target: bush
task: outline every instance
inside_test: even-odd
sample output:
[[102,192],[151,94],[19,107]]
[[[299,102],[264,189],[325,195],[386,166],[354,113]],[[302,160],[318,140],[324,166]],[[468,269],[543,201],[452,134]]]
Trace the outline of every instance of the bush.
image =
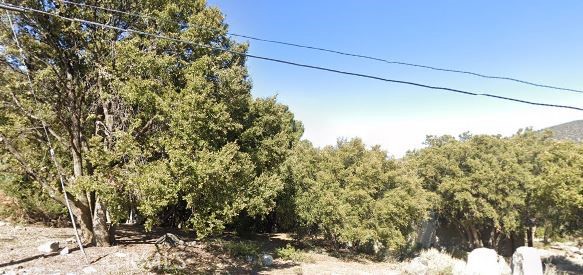
[[296,262],[304,262],[309,260],[309,257],[304,253],[299,250],[298,250],[290,244],[288,244],[284,247],[278,248],[276,249],[276,253],[277,257],[282,258],[280,259]]
[[234,242],[227,242],[224,247],[230,255],[234,257],[243,258],[248,257],[257,258],[260,253],[261,249],[260,249],[259,245],[254,242],[250,241],[238,241]]

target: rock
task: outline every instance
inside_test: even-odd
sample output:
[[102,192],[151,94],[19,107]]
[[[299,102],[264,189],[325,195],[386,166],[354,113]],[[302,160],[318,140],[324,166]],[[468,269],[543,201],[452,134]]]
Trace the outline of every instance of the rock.
[[185,242],[179,238],[179,237],[174,234],[170,233],[166,233],[166,234],[159,238],[154,242],[157,244],[167,244],[173,247],[179,245],[184,245]]
[[68,255],[70,252],[68,247],[66,247],[62,249],[59,254],[62,255]]
[[127,254],[121,252],[118,252],[114,253],[115,256],[120,258],[124,258],[127,257]]
[[468,259],[465,273],[469,275],[496,275],[500,274],[500,268],[498,262],[498,256],[495,250],[486,248],[476,248],[468,255]]
[[498,264],[499,270],[501,275],[508,275],[512,274],[512,270],[510,266],[502,256],[498,256]]
[[96,273],[97,271],[94,267],[90,266],[88,266],[82,269],[83,273],[87,274]]
[[0,227],[3,226],[9,226],[9,223],[8,223],[4,221],[0,221]]
[[272,256],[267,254],[263,254],[261,257],[261,262],[263,266],[271,266],[273,263],[273,258]]
[[523,246],[518,248],[515,252],[512,257],[512,267],[513,275],[542,275],[543,271],[541,258],[539,252],[536,248]]
[[50,241],[41,245],[37,248],[39,252],[44,253],[51,253],[55,252],[59,250],[59,242],[54,241]]

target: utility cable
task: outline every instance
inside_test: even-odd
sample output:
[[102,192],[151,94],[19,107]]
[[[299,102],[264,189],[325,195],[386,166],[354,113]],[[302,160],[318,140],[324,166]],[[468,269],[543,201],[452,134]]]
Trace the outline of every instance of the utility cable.
[[[289,42],[267,39],[243,34],[239,34],[231,32],[224,32],[228,35],[244,38],[257,41],[282,45],[330,53],[370,60],[387,63],[388,64],[400,65],[420,68],[438,71],[463,74],[489,79],[505,80],[537,87],[565,91],[580,93],[583,93],[583,90],[579,89],[567,88],[544,84],[503,76],[496,76],[462,70],[447,68],[443,68],[426,65],[385,59],[367,55],[347,52],[319,47]],[[167,22],[178,23],[169,19],[144,15],[139,13],[129,12],[93,5],[65,0],[61,0],[64,4],[105,11],[153,20],[161,20]],[[198,29],[216,32],[222,31],[220,29],[194,25],[188,25]]]
[[259,56],[220,47],[202,44],[190,41],[184,40],[132,29],[119,27],[87,20],[83,19],[67,17],[49,12],[39,10],[26,7],[0,4],[0,9],[5,9],[22,12],[31,12],[43,14],[59,18],[65,20],[80,23],[137,34],[192,45],[197,47],[204,48],[226,52],[236,55],[290,65],[299,67],[310,68],[316,70],[326,71],[346,75],[350,75],[363,78],[373,79],[386,82],[396,83],[420,87],[430,89],[446,91],[475,96],[481,96],[522,103],[531,105],[551,107],[583,111],[583,108],[574,106],[553,104],[537,102],[513,98],[486,93],[480,93],[451,88],[434,86],[413,82],[391,79],[370,75],[334,69],[312,65],[303,64],[274,58]]

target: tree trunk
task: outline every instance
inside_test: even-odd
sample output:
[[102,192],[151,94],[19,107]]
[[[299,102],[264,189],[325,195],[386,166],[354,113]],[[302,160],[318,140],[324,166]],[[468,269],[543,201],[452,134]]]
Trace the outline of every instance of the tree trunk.
[[483,246],[478,232],[476,228],[472,226],[471,225],[469,229],[472,237],[472,244],[473,248],[479,248]]
[[93,222],[93,229],[92,227],[94,233],[95,245],[101,247],[107,247],[113,245],[115,233],[112,226],[111,228],[107,223],[106,212],[106,208],[104,204],[98,201],[97,201],[95,205],[95,210]]
[[543,241],[545,244],[549,244],[549,240],[552,229],[551,225],[546,225],[544,229],[544,234]]
[[94,234],[93,225],[91,212],[88,206],[87,207],[81,206],[76,206],[73,208],[73,212],[76,218],[76,221],[79,225],[80,232],[81,236],[81,240],[84,245],[89,244],[94,244],[94,239],[95,241]]
[[528,226],[527,231],[527,241],[528,247],[533,247],[533,239],[534,231],[532,226]]

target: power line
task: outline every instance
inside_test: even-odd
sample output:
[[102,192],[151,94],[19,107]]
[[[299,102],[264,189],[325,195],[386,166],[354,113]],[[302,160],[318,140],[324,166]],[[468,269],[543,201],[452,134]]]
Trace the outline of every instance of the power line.
[[[77,243],[80,249],[84,256],[86,263],[89,263],[88,259],[79,236],[73,212],[71,208],[64,181],[63,175],[60,170],[58,162],[56,158],[49,134],[48,133],[47,126],[44,121],[45,120],[40,119],[43,128],[49,150],[50,157],[57,172],[58,173],[61,186],[63,193],[66,206],[68,210],[74,231]],[[34,91],[34,88],[26,62],[23,49],[20,44],[14,25],[12,21],[11,15],[7,9],[6,12],[15,42],[19,50],[21,57],[21,61],[26,68],[25,72],[29,86],[35,102],[38,102],[36,95]]]
[[583,108],[566,105],[551,104],[531,101],[484,93],[480,93],[451,88],[434,86],[413,82],[391,79],[370,75],[334,69],[312,65],[304,64],[273,58],[254,55],[214,46],[202,44],[185,40],[173,38],[157,34],[127,28],[123,28],[101,23],[77,18],[71,18],[48,12],[25,7],[4,4],[0,4],[0,9],[5,9],[22,12],[33,12],[47,15],[63,19],[69,21],[97,26],[151,37],[192,45],[198,47],[221,51],[241,56],[295,66],[336,73],[338,74],[349,75],[364,78],[373,79],[381,81],[408,85],[431,89],[458,93],[468,95],[477,96],[481,96],[522,103],[531,105],[551,107],[583,111]]
[[[421,68],[437,71],[464,74],[489,79],[493,79],[510,81],[528,85],[541,88],[545,88],[579,93],[583,93],[583,90],[577,89],[567,88],[544,84],[503,76],[496,76],[462,70],[436,67],[432,66],[412,63],[385,59],[368,55],[353,53],[313,46],[289,42],[267,39],[243,34],[239,34],[231,32],[224,32],[227,34],[232,36],[244,38],[257,41],[282,45],[301,48],[359,58],[371,60],[390,64]],[[96,10],[100,10],[153,20],[160,20],[168,22],[177,23],[169,19],[149,16],[138,13],[122,11],[115,9],[65,0],[60,0],[65,4],[88,8]],[[216,32],[220,31],[219,29],[193,25],[189,26],[199,29]]]

